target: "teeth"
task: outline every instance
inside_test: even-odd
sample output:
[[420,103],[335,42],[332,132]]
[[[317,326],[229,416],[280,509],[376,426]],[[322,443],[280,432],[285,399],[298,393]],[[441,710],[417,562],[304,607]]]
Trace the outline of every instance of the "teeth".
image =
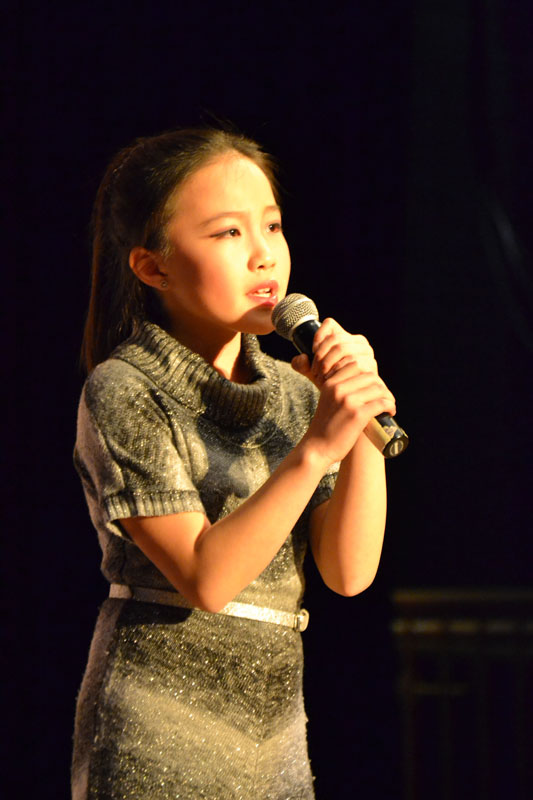
[[260,295],[265,295],[269,296],[271,293],[271,289],[269,288],[264,288],[266,289],[261,289],[256,291],[255,294]]

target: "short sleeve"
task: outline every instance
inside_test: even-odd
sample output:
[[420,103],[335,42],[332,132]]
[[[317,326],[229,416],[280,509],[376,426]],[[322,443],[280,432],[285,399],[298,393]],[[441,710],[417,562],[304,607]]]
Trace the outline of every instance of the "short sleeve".
[[309,506],[311,511],[315,509],[318,506],[330,499],[332,493],[335,487],[339,468],[339,463],[334,463],[328,470],[319,483],[311,499]]
[[123,362],[110,360],[97,367],[86,383],[80,401],[74,461],[81,478],[93,522],[98,529],[103,526],[113,534],[126,535],[115,520],[137,516],[155,516],[190,511],[205,511],[200,497],[187,470],[185,459],[179,453],[169,421],[157,399],[157,390],[144,376]]

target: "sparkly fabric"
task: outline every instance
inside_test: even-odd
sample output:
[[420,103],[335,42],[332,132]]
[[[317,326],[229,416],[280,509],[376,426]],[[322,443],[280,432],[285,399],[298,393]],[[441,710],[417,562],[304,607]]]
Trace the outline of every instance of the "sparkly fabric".
[[[277,624],[129,600],[107,599],[101,609],[78,702],[73,768],[74,799],[171,798],[222,800],[308,800],[314,796],[307,753],[302,688],[301,634]],[[243,386],[226,380],[202,359],[154,325],[147,324],[89,376],[80,404],[75,460],[103,552],[102,571],[110,582],[172,590],[171,586],[129,538],[116,520],[126,517],[202,510],[212,522],[231,512],[263,483],[305,432],[316,407],[316,390],[288,366],[261,353],[255,337],[243,337],[244,352],[253,374],[252,382]],[[334,469],[320,483],[308,507],[272,562],[234,601],[296,613],[299,608],[304,588],[302,568],[310,509],[329,497],[334,483]]]

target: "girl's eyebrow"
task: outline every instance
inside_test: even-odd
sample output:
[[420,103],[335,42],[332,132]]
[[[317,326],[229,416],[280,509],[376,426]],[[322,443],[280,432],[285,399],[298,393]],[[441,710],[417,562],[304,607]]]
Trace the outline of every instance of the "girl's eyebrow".
[[[234,217],[243,218],[247,216],[249,212],[241,211],[224,211],[215,215],[200,223],[200,227],[205,227],[219,219],[227,217]],[[281,211],[280,205],[276,204],[266,206],[263,213],[268,213],[272,211]]]

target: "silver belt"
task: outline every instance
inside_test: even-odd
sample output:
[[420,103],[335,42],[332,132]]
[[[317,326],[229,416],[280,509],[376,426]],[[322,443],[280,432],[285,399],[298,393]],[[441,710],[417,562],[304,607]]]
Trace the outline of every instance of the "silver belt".
[[[302,632],[307,628],[309,620],[309,613],[303,608],[296,614],[245,603],[230,602],[217,613],[221,614],[277,624]],[[130,586],[123,584],[114,583],[110,584],[109,598],[131,599],[143,602],[147,602],[193,609],[193,605],[176,592],[145,587]]]

